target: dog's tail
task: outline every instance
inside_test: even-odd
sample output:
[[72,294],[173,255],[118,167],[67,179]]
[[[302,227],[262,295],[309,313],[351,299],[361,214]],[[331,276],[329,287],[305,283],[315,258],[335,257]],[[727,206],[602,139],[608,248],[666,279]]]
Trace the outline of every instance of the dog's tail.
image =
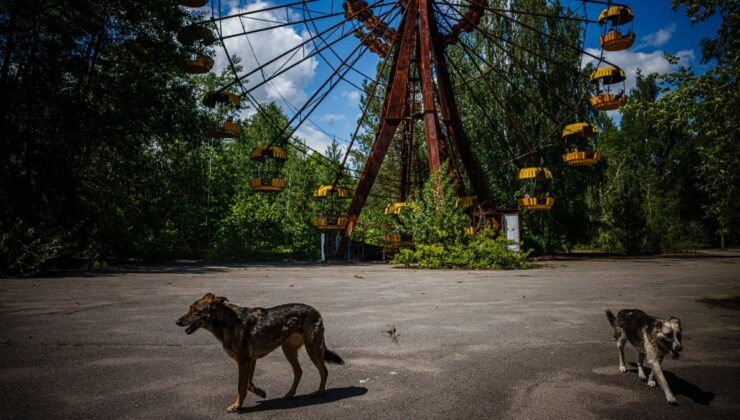
[[610,309],[607,308],[604,310],[609,321],[613,328],[615,326],[616,318],[614,314],[612,313]]
[[344,361],[339,355],[328,349],[325,349],[324,354],[324,360],[329,363],[332,364],[344,365]]

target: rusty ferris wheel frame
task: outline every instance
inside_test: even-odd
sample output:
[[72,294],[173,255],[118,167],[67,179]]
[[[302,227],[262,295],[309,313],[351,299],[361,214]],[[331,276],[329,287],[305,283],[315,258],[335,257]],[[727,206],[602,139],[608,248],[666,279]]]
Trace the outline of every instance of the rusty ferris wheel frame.
[[[255,97],[254,92],[311,57],[323,58],[332,70],[330,74],[288,121],[280,126],[280,133],[267,147],[277,144],[293,146],[305,153],[313,150],[306,145],[291,140],[298,129],[341,81],[363,89],[346,78],[349,72],[360,74],[367,80],[374,79],[357,67],[360,57],[369,51],[380,56],[382,60],[343,160],[337,169],[332,188],[336,187],[344,171],[358,173],[357,184],[342,227],[342,240],[337,252],[341,254],[346,248],[354,227],[375,183],[389,181],[378,174],[397,131],[401,130],[401,159],[397,201],[405,201],[409,193],[409,181],[415,121],[422,120],[429,172],[437,172],[444,161],[458,175],[463,168],[482,210],[495,210],[497,206],[490,193],[481,165],[465,132],[456,101],[456,88],[472,89],[467,82],[453,85],[448,57],[446,50],[450,45],[458,45],[468,56],[478,58],[488,69],[475,62],[485,86],[485,72],[496,72],[497,64],[489,62],[461,39],[467,33],[476,31],[541,84],[550,95],[558,100],[567,111],[565,120],[540,107],[544,116],[561,126],[574,116],[583,121],[589,118],[579,111],[578,103],[571,102],[552,88],[510,53],[510,48],[519,48],[554,65],[565,65],[536,51],[528,49],[479,25],[485,14],[492,14],[598,61],[616,67],[599,55],[586,51],[582,45],[573,45],[519,19],[523,15],[572,20],[585,24],[602,22],[583,14],[553,15],[549,12],[490,7],[487,0],[423,0],[377,1],[370,4],[362,0],[345,0],[341,11],[335,11],[334,0],[329,12],[317,12],[310,7],[319,0],[308,0],[266,5],[229,15],[222,14],[220,0],[211,0],[211,19],[203,22],[215,26],[235,79],[218,90],[225,91],[236,87],[259,113],[264,107]],[[308,35],[301,43],[244,73],[239,73],[226,47],[226,40],[299,24],[305,25]],[[369,156],[361,170],[347,167],[347,159],[367,114],[372,97],[383,101],[379,124]],[[258,19],[262,12],[285,11],[285,20],[273,22],[258,28],[248,28],[242,23],[243,32],[225,33],[221,25],[230,19]],[[513,155],[509,163],[537,153],[538,147],[530,143],[503,102],[497,102],[526,152]],[[359,40],[349,54],[338,53],[335,44],[351,35]],[[611,1],[583,0],[575,3],[603,5],[608,9],[622,6]],[[315,23],[333,18],[341,20],[325,28],[319,28]],[[250,85],[247,79],[259,73],[263,79]],[[579,69],[570,68],[575,76],[589,78]],[[300,49],[305,53],[302,59],[290,61]],[[279,65],[266,77],[265,68]],[[334,56],[340,63],[332,64],[326,56]],[[390,24],[395,18],[400,22],[395,29]],[[386,90],[382,96],[376,95],[380,86]],[[524,95],[534,105],[539,107],[535,100]],[[298,17],[290,17],[293,11],[299,11]],[[551,4],[550,0],[543,0],[543,6]],[[454,162],[460,162],[462,168],[457,168]],[[309,53],[305,54],[306,47],[312,47]]]

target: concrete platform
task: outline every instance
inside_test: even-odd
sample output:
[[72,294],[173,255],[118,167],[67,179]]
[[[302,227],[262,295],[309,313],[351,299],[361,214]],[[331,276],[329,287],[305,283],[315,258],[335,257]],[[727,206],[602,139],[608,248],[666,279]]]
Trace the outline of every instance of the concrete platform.
[[[585,418],[740,418],[740,258],[720,255],[710,258],[567,259],[543,262],[540,269],[521,271],[417,271],[377,265],[183,267],[128,269],[105,274],[68,275],[49,278],[0,280],[0,418],[381,418],[484,418],[488,419]],[[194,300],[208,291],[227,297],[234,303],[260,307],[300,301],[314,306],[324,314],[328,345],[348,362],[346,366],[330,366],[327,396],[317,399],[306,396],[318,386],[318,375],[302,350],[304,374],[296,400],[282,400],[292,380],[291,368],[279,350],[258,361],[255,383],[268,392],[267,401],[250,395],[241,414],[225,413],[236,392],[237,368],[210,334],[202,330],[189,337],[174,322]],[[663,363],[666,374],[680,406],[668,407],[660,390],[650,389],[638,379],[635,369],[619,375],[616,348],[602,308],[640,308],[656,316],[679,316],[685,328],[682,359]],[[392,324],[400,335],[396,343],[383,332]],[[628,346],[627,364],[636,362],[637,352]]]

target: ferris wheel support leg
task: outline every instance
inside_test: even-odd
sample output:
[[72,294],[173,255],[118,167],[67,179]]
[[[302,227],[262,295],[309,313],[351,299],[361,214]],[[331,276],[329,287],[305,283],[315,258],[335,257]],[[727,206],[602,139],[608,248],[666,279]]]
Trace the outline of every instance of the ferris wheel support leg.
[[408,83],[408,73],[411,61],[411,52],[415,45],[415,27],[417,19],[415,0],[411,0],[407,14],[403,21],[401,40],[391,68],[392,80],[385,97],[380,127],[371,151],[359,180],[358,185],[348,210],[348,222],[342,233],[342,237],[337,253],[337,257],[342,258],[348,248],[350,236],[377,176],[382,163],[399,125],[404,116]]
[[423,102],[423,117],[425,128],[426,140],[430,172],[434,173],[438,172],[441,165],[441,148],[439,136],[439,122],[434,97],[434,81],[432,75],[432,65],[431,61],[432,49],[432,44],[430,24],[430,20],[431,6],[428,0],[419,0],[418,4],[419,12],[419,37],[421,53],[420,62],[421,89]]
[[444,44],[441,36],[438,31],[436,21],[432,18],[430,27],[437,80],[441,115],[449,136],[456,147],[471,184],[480,204],[485,208],[494,209],[494,203],[487,186],[482,167],[473,152],[469,140],[464,131],[452,89],[452,85],[444,53]]

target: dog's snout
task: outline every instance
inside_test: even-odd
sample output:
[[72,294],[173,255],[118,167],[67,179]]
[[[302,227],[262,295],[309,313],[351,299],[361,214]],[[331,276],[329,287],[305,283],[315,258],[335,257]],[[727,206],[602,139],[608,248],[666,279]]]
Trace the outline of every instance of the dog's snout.
[[682,349],[682,345],[678,343],[675,343],[673,347],[674,349],[674,351],[680,352]]
[[178,319],[177,321],[176,319],[176,325],[180,326],[184,326],[182,319]]

